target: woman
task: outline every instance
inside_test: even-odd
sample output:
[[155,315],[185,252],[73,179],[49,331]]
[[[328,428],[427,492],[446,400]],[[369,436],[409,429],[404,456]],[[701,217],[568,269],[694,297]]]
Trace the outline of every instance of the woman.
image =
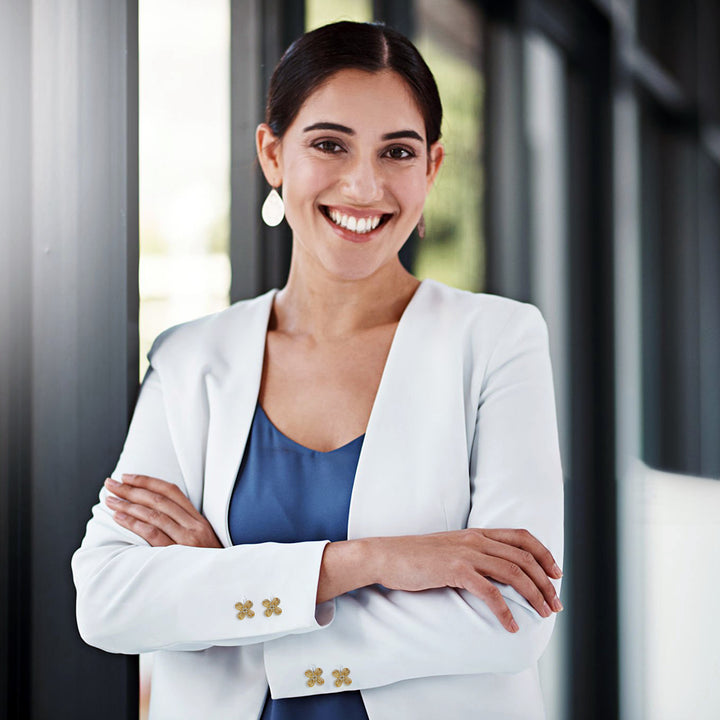
[[467,293],[415,278],[401,267],[397,253],[421,218],[424,201],[442,163],[440,99],[431,73],[409,40],[389,29],[371,24],[338,23],[304,35],[285,54],[272,77],[265,121],[257,130],[258,157],[269,186],[283,189],[283,201],[271,191],[265,218],[274,223],[283,207],[294,238],[288,285],[214,315],[173,328],[157,338],[121,459],[96,504],[82,545],[73,558],[79,628],[86,642],[112,652],[158,651],[154,662],[151,718],[441,718],[543,718],[536,662],[548,642],[557,610],[562,544],[562,489],[546,328],[536,308],[502,298]]

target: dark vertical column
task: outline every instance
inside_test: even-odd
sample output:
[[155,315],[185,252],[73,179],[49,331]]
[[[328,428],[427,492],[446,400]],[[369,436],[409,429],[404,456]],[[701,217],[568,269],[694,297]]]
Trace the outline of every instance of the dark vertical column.
[[0,415],[3,581],[0,591],[3,700],[8,718],[129,718],[137,716],[137,675],[135,659],[106,654],[85,646],[76,629],[70,559],[83,534],[93,502],[122,445],[137,387],[137,17],[135,0],[60,0],[34,3],[4,2],[0,9],[2,86],[12,101],[2,103],[0,225],[3,241],[0,260],[1,326]]
[[[714,139],[701,137],[698,174],[698,189],[699,285],[700,389],[701,473],[709,477],[720,478],[720,354],[720,138],[716,134]],[[697,65],[698,97],[704,121],[720,125],[720,94],[716,91],[720,83],[720,54],[716,51],[720,43],[720,6],[712,0],[699,0],[697,25],[698,33]]]
[[484,104],[486,136],[484,145],[487,182],[484,206],[486,210],[487,266],[487,291],[507,295],[520,300],[530,300],[530,251],[528,225],[528,156],[524,131],[524,72],[521,34],[508,24],[490,18],[486,24],[484,48],[486,87],[487,98]]
[[608,81],[610,67],[609,49],[600,36],[593,64],[571,70],[569,81],[568,116],[570,165],[569,169],[570,303],[569,313],[570,335],[569,364],[571,376],[571,479],[567,517],[568,559],[571,566],[568,602],[571,612],[571,677],[569,681],[569,717],[601,720],[618,717],[618,603],[617,592],[614,335],[614,276],[612,242],[611,118]]
[[670,114],[653,102],[646,100],[643,115],[642,203],[643,233],[643,340],[644,406],[644,458],[650,464],[666,470],[694,474],[701,474],[701,394],[700,360],[701,276],[705,274],[700,262],[701,241],[698,232],[699,152],[693,141],[693,130],[687,119]]
[[700,310],[697,206],[698,188],[698,153],[692,134],[671,127],[663,136],[663,171],[660,176],[661,190],[660,212],[662,252],[662,297],[658,306],[661,316],[660,356],[662,364],[663,381],[660,390],[663,405],[661,423],[662,464],[664,468],[697,475],[701,473],[700,450],[700,379],[698,370],[700,362],[699,314]]
[[257,176],[260,171],[255,158],[255,129],[263,114],[260,105],[260,76],[257,70],[261,62],[262,40],[260,35],[261,7],[259,0],[231,0],[231,88],[230,95],[231,117],[231,208],[230,253],[232,276],[230,296],[231,302],[256,295],[262,288],[262,265],[260,240],[261,224],[259,209],[261,204]]
[[12,0],[0,4],[0,86],[3,98],[0,104],[0,257],[0,715],[11,720],[22,717],[30,702],[29,669],[30,656],[26,633],[29,625],[29,511],[32,440],[30,433],[31,380],[29,371],[32,348],[30,327],[31,317],[31,131],[30,127],[31,109],[30,76],[31,62],[31,5],[23,0]]
[[699,324],[700,350],[700,417],[701,473],[708,477],[720,477],[720,262],[720,164],[701,154],[700,162],[699,203]]

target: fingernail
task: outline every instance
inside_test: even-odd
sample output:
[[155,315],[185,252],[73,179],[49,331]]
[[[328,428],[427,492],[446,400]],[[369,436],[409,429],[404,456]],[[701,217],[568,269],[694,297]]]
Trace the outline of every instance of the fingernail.
[[550,607],[547,602],[544,602],[542,608],[542,612],[541,614],[545,617],[549,617],[552,613],[552,611]]
[[556,576],[561,577],[563,573],[559,566],[555,563],[552,568],[553,572]]
[[129,520],[129,516],[127,514],[120,512],[116,512],[114,516],[116,520],[123,521]]
[[510,624],[510,628],[511,632],[517,632],[519,629],[519,627],[515,620],[513,619]]
[[118,487],[122,484],[118,482],[111,478],[106,478],[105,483],[106,486],[111,487]]
[[554,598],[551,602],[553,608],[555,612],[559,612],[563,610],[564,609],[562,604],[559,600],[558,598]]
[[108,496],[106,499],[106,503],[109,505],[114,505],[118,504],[118,499],[113,496]]

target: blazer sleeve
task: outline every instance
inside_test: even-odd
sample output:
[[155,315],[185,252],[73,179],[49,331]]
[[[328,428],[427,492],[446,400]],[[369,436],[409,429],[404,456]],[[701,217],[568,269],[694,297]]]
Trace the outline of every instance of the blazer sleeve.
[[[72,570],[77,592],[76,614],[80,634],[86,642],[109,652],[136,653],[161,649],[196,650],[216,645],[238,645],[257,643],[291,633],[302,633],[318,629],[332,618],[332,604],[316,605],[315,601],[324,541],[290,544],[268,543],[212,549],[181,546],[151,547],[142,538],[116,524],[104,501],[108,491],[102,489],[81,545],[72,558]],[[143,382],[121,457],[112,475],[119,482],[123,473],[141,473],[173,482],[189,495],[176,455],[167,422],[162,383],[158,372],[151,367]],[[264,615],[262,599],[280,598],[281,614]],[[235,603],[244,603],[253,613],[238,612]]]
[[[338,691],[330,676],[323,686],[308,687],[301,669],[320,666],[328,676],[332,669],[349,668],[352,683],[341,690],[372,688],[413,678],[453,674],[492,673],[515,673],[534,665],[547,646],[556,617],[542,618],[515,589],[496,582],[521,629],[513,634],[504,629],[483,601],[463,590],[447,588],[417,592],[396,591],[373,585],[336,598],[335,618],[331,624],[317,633],[285,637],[265,643],[265,666],[273,698]],[[483,528],[526,528],[550,549],[558,563],[562,565],[563,519],[563,491],[546,323],[537,309],[529,304],[517,306],[490,357],[480,394],[470,460],[471,507],[467,526]],[[558,591],[561,582],[552,580]]]

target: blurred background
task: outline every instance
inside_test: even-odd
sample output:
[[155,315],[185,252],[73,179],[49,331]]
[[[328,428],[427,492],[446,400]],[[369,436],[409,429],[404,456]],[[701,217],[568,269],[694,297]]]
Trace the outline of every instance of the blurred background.
[[258,210],[267,190],[254,159],[254,128],[261,121],[268,78],[283,49],[303,31],[337,19],[381,20],[413,38],[437,78],[446,112],[442,130],[448,157],[426,208],[426,238],[411,237],[401,256],[414,273],[470,290],[497,293],[538,304],[549,324],[566,488],[565,608],[540,669],[549,720],[702,720],[720,717],[720,573],[720,297],[720,4],[715,0],[224,0],[0,0],[0,659],[0,714],[14,718],[134,718],[148,702],[152,660],[107,655],[84,645],[77,634],[69,563],[103,479],[115,466],[153,338],[166,327],[284,284],[290,253],[289,229],[263,227]]

